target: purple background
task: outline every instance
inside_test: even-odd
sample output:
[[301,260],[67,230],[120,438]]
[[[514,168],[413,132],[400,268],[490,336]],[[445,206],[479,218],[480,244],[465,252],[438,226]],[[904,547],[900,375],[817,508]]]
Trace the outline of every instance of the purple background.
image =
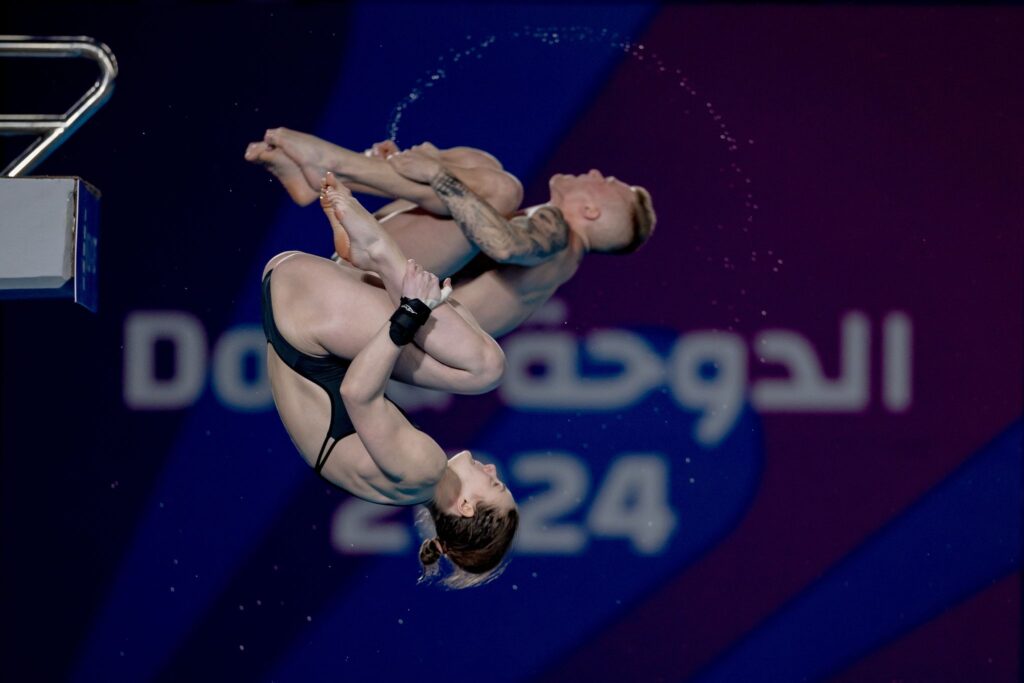
[[[5,33],[89,34],[110,44],[122,69],[112,102],[37,172],[81,175],[104,191],[98,316],[61,302],[3,302],[2,551],[5,678],[46,680],[431,680],[471,674],[490,680],[658,680],[1013,681],[1020,670],[1022,172],[1021,12],[1013,8],[907,7],[387,6],[290,6],[5,8]],[[556,521],[579,529],[618,457],[637,450],[662,454],[676,527],[659,553],[639,555],[626,542],[590,537],[580,554],[521,552],[498,583],[452,595],[416,586],[413,549],[398,556],[340,554],[330,543],[332,520],[345,495],[324,486],[303,466],[269,405],[247,413],[222,401],[211,379],[195,402],[179,410],[131,411],[124,399],[125,321],[140,311],[185,311],[201,324],[210,344],[258,320],[257,276],[266,259],[285,248],[329,252],[317,209],[299,210],[240,153],[269,126],[289,125],[358,149],[383,136],[392,108],[442,56],[490,35],[502,38],[409,108],[399,128],[399,143],[473,144],[492,150],[525,181],[527,202],[543,202],[549,173],[597,168],[649,188],[660,219],[652,242],[629,259],[593,256],[558,294],[568,313],[561,330],[581,342],[600,329],[633,333],[664,359],[681,336],[714,329],[736,334],[749,346],[768,327],[797,331],[813,345],[829,378],[840,373],[840,319],[850,310],[863,311],[871,325],[870,400],[864,411],[842,414],[742,410],[728,436],[710,447],[691,436],[698,413],[678,405],[665,385],[610,411],[518,409],[502,394],[455,399],[444,412],[418,411],[415,418],[445,446],[485,449],[509,472],[525,451],[569,451],[591,482],[581,505]],[[912,406],[896,414],[881,404],[881,322],[890,311],[904,311],[913,324]],[[49,69],[34,84],[8,64],[3,110],[63,108]],[[550,45],[509,36],[523,26],[609,29],[631,43],[626,52],[590,42]],[[748,354],[750,382],[786,373]],[[508,348],[551,327],[533,324],[503,340]],[[581,373],[593,379],[616,373],[584,356]],[[547,494],[513,479],[513,489],[526,504]]]

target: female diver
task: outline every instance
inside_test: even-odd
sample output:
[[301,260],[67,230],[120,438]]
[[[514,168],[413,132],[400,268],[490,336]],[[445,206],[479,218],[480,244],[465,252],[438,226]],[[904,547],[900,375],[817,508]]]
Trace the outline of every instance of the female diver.
[[448,298],[450,283],[442,290],[437,278],[406,258],[377,222],[332,175],[324,179],[320,202],[333,228],[340,253],[347,253],[349,264],[294,251],[276,255],[265,267],[263,282],[263,323],[268,342],[268,369],[274,400],[287,432],[307,462],[325,479],[361,499],[387,505],[424,505],[436,529],[436,537],[422,542],[419,555],[426,577],[437,573],[440,556],[446,556],[456,569],[442,581],[450,589],[479,585],[497,576],[517,528],[518,514],[513,496],[496,475],[494,466],[477,462],[467,450],[449,458],[432,438],[418,429],[383,392],[390,377],[418,386],[466,394],[484,393],[495,387],[504,371],[504,355],[495,341],[480,328],[466,309]]

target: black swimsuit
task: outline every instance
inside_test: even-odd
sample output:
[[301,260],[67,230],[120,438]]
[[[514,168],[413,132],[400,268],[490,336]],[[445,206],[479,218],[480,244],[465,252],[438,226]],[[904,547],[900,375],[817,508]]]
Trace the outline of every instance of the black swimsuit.
[[[315,383],[327,392],[331,406],[331,417],[328,431],[317,457],[315,471],[320,474],[333,448],[341,439],[357,432],[345,409],[340,392],[342,381],[351,361],[334,356],[318,357],[305,354],[297,350],[281,335],[274,321],[271,298],[271,270],[264,277],[262,288],[263,295],[262,306],[263,328],[267,339],[282,360],[299,375]],[[334,441],[328,448],[328,443],[333,437]]]

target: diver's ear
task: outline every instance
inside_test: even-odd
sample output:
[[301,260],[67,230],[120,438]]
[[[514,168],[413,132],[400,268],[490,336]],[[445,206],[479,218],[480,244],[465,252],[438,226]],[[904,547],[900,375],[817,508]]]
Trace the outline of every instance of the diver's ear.
[[599,206],[594,205],[590,204],[585,204],[582,210],[583,217],[589,220],[597,220],[601,215],[601,210]]
[[471,517],[475,515],[475,505],[466,498],[461,498],[457,505],[460,515],[467,517]]

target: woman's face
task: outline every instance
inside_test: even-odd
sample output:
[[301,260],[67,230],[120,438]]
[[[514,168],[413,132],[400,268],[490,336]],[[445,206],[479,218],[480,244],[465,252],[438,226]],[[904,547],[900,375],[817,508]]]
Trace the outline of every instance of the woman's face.
[[[456,507],[461,508],[462,501],[468,501],[474,507],[480,503],[502,510],[507,510],[515,507],[515,501],[507,487],[496,475],[496,467],[492,464],[484,464],[476,460],[468,450],[456,454],[448,462],[448,467],[459,476],[461,486],[456,502]],[[460,509],[461,514],[465,514],[466,510]]]

